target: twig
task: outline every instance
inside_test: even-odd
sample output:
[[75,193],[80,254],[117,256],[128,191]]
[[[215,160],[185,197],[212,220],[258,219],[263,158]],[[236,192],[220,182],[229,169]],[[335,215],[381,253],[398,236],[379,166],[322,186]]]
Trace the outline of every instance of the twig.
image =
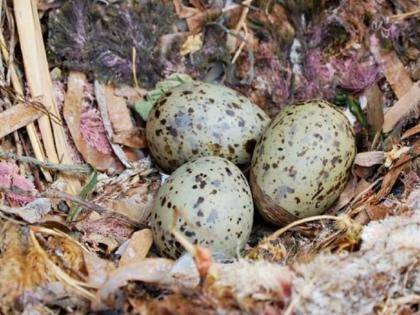
[[[23,85],[18,75],[18,70],[14,60],[13,56],[9,56],[9,52],[6,48],[5,40],[2,32],[0,32],[0,38],[2,55],[5,60],[9,65],[8,70],[11,79],[12,85],[14,89],[18,95],[24,95]],[[39,137],[34,123],[28,123],[26,127],[28,134],[35,156],[40,160],[45,160],[45,155],[44,148],[39,139]],[[46,180],[50,182],[52,181],[52,177],[47,171],[43,170],[44,175]],[[6,17],[8,17],[9,23],[10,25],[14,25],[12,14],[6,14]],[[6,7],[6,13],[7,11],[7,5]]]
[[14,193],[22,196],[26,196],[38,198],[46,198],[62,200],[73,202],[86,209],[92,210],[100,214],[115,218],[120,220],[132,226],[140,229],[146,227],[146,225],[137,222],[131,219],[120,213],[114,212],[94,203],[87,201],[85,201],[76,196],[60,191],[50,190],[40,193],[36,191],[26,191],[19,188],[15,186],[4,186],[0,185],[0,192],[5,192]]
[[247,6],[251,6],[252,0],[246,0],[242,2],[242,5],[244,5],[244,9],[242,10],[240,18],[234,30],[235,32],[239,32],[242,28],[243,30],[244,28],[245,38],[240,45],[233,58],[232,63],[235,63],[237,58],[238,58],[245,45],[246,39],[247,41],[248,34],[246,26],[246,19],[249,11],[249,7]]
[[41,246],[36,238],[34,233],[31,229],[29,232],[30,239],[35,249],[41,256],[44,260],[46,264],[56,276],[60,280],[69,286],[77,292],[86,298],[92,300],[94,299],[95,295],[84,288],[90,286],[88,284],[73,278],[66,273],[49,258],[47,254]]
[[136,88],[139,89],[139,84],[137,78],[137,73],[136,60],[137,52],[135,47],[133,45],[132,50],[132,70],[133,80]]
[[398,14],[391,16],[390,17],[391,20],[403,20],[403,19],[417,15],[420,15],[420,9],[415,10],[410,12],[399,14]]
[[89,173],[93,170],[89,165],[85,164],[73,164],[75,165],[67,164],[56,164],[49,161],[41,161],[29,156],[20,156],[10,152],[0,150],[0,158],[16,160],[17,161],[34,165],[44,168],[52,170],[60,171],[70,173]]
[[271,235],[270,234],[269,239],[275,239],[286,232],[287,231],[296,226],[300,225],[304,223],[321,220],[326,219],[338,221],[342,221],[346,220],[346,217],[342,216],[321,215],[310,217],[309,217],[301,219],[297,221],[291,223],[285,227],[282,228],[278,230]]

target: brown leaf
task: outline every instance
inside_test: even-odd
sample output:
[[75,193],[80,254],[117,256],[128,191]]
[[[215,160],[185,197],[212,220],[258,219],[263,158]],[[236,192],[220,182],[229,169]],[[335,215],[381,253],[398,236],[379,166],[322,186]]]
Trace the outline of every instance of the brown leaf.
[[383,164],[385,158],[384,156],[384,152],[382,151],[369,151],[371,152],[366,152],[358,153],[356,156],[354,163],[357,165],[365,167],[370,167],[374,165],[381,164]]
[[[94,85],[95,89],[95,95],[97,102],[99,111],[100,111],[103,123],[108,139],[111,140],[114,135],[113,123],[120,118],[127,124],[128,119],[125,114],[125,108],[120,112],[122,106],[126,106],[124,99],[114,95],[114,88],[110,85],[101,84],[99,81],[95,81]],[[120,161],[126,168],[130,168],[132,166],[126,154],[119,144],[110,143],[113,151]],[[121,124],[117,123],[116,128],[124,128]],[[112,108],[114,108],[114,102],[117,104],[116,108],[121,107],[116,110]],[[132,128],[131,117],[130,119],[130,129]]]
[[382,204],[367,204],[365,208],[360,212],[359,212],[355,218],[355,221],[359,223],[360,224],[365,225],[371,221],[381,220],[385,218],[389,212],[391,210],[390,209]]
[[124,181],[120,183],[109,183],[109,187],[110,191],[103,191],[96,201],[97,202],[105,207],[123,215],[141,224],[146,223],[150,216],[151,210],[153,206],[157,192],[160,186],[160,181],[156,179],[157,180],[141,180],[137,182],[130,182]]
[[115,143],[119,144],[124,145],[131,148],[141,149],[147,147],[147,146],[144,129],[142,128],[131,128],[133,129],[122,130],[124,131],[116,132],[113,136],[112,141]]
[[127,284],[128,281],[140,281],[148,283],[158,283],[164,285],[175,283],[170,272],[175,263],[173,260],[162,258],[149,258],[139,262],[121,267],[117,269],[112,273],[107,281],[103,285],[98,292],[96,301],[94,303],[96,307],[94,308],[99,308],[104,303],[109,305],[113,302],[109,300],[112,294],[113,294],[121,287]]
[[82,104],[85,86],[87,83],[86,77],[83,73],[77,72],[70,72],[68,79],[68,86],[63,108],[63,115],[71,135],[76,147],[83,157],[85,161],[100,171],[106,171],[110,169],[121,170],[122,166],[113,154],[106,154],[97,150],[86,142],[82,136],[80,129],[81,121],[80,123],[80,118],[82,111]]
[[129,105],[131,105],[138,101],[144,100],[145,95],[147,94],[147,90],[146,90],[139,88],[126,85],[121,85],[123,86],[116,87],[114,91],[115,95],[120,97],[124,97]]
[[380,40],[375,36],[377,35],[372,35],[370,39],[370,50],[376,60],[378,64],[382,66],[385,76],[387,80],[390,84],[394,92],[398,98],[403,97],[411,89],[413,84],[409,74],[395,52],[396,51],[385,51],[380,45]]
[[404,133],[401,138],[401,140],[403,140],[417,134],[418,133],[420,133],[420,124],[417,124],[417,125],[404,132]]
[[115,87],[111,85],[107,85],[105,88],[105,97],[107,101],[106,104],[109,116],[110,122],[111,122],[114,133],[118,133],[131,130],[135,127],[134,126],[130,113],[130,112],[127,106],[126,101],[123,97],[116,95],[116,91]]
[[121,267],[129,264],[138,262],[145,259],[153,243],[153,238],[151,229],[144,229],[134,233],[131,237],[128,243],[127,247],[123,253],[121,258],[119,262],[119,267]]
[[408,92],[399,99],[386,113],[384,119],[383,132],[386,133],[390,132],[399,122],[408,117],[412,113],[418,117],[420,110],[420,82],[414,83]]
[[383,101],[383,95],[381,91],[378,86],[374,84],[365,91],[365,93],[367,100],[367,106],[366,110],[367,114],[367,119],[372,131],[372,137],[374,137],[377,132],[381,130],[384,122]]
[[0,211],[8,213],[17,215],[27,222],[32,224],[41,221],[45,215],[51,211],[51,204],[49,198],[37,198],[23,207],[13,208],[0,205]]
[[348,181],[343,191],[340,195],[338,200],[337,201],[333,206],[333,207],[328,210],[329,213],[335,213],[347,205],[353,198],[356,194],[357,178],[353,175]]
[[376,195],[376,202],[378,202],[389,193],[394,185],[405,166],[405,164],[420,155],[420,141],[417,141],[406,155],[404,153],[385,176],[383,180],[382,187]]
[[189,29],[191,33],[196,33],[200,31],[203,27],[210,17],[219,15],[222,11],[217,8],[208,10],[202,5],[201,1],[195,1],[191,3],[196,7],[191,7],[183,5],[181,0],[173,0],[174,7],[177,14],[179,18],[185,19]]
[[78,229],[83,232],[82,240],[88,243],[98,251],[104,251],[106,255],[111,253],[119,246],[128,239],[133,232],[134,228],[120,221],[119,219],[108,216],[99,216],[96,214],[92,213],[88,219],[82,221],[77,224]]

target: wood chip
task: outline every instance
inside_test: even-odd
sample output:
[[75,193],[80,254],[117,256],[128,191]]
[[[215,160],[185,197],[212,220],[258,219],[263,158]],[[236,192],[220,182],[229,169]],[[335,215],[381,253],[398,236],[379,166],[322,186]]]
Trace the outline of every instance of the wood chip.
[[145,259],[153,243],[153,238],[151,229],[144,229],[134,233],[129,240],[128,245],[123,254],[119,262],[119,267],[127,265],[131,263],[135,263]]
[[413,113],[418,117],[420,110],[420,82],[416,82],[407,93],[403,96],[386,112],[384,119],[383,132],[387,133],[393,130],[393,129],[399,122],[408,117]]
[[383,124],[384,120],[383,103],[383,96],[381,91],[376,84],[368,88],[365,93],[367,100],[367,106],[366,110],[367,114],[367,119],[370,127],[371,127],[370,131],[372,132],[372,139],[376,133],[382,129]]
[[383,164],[385,157],[385,155],[383,151],[369,151],[371,152],[366,152],[358,153],[356,156],[354,163],[357,165],[365,167],[370,167],[374,165]]
[[417,125],[411,128],[405,132],[404,133],[401,138],[401,140],[403,140],[417,134],[418,133],[420,133],[420,124],[417,124]]
[[0,121],[2,122],[0,125],[0,139],[9,134],[33,122],[39,118],[44,114],[35,108],[22,103],[10,108],[0,113]]
[[[22,53],[25,69],[26,77],[31,94],[34,99],[39,98],[40,101],[55,119],[50,119],[49,115],[43,115],[39,120],[39,124],[43,142],[48,160],[53,163],[63,162],[67,164],[74,164],[69,144],[66,140],[65,131],[61,120],[61,116],[56,102],[46,54],[40,21],[39,19],[36,0],[27,1],[23,0],[13,0],[17,27],[19,35],[19,41]],[[63,174],[59,176],[67,182],[66,190],[72,194],[77,194],[81,187],[79,179],[75,176],[67,174]]]

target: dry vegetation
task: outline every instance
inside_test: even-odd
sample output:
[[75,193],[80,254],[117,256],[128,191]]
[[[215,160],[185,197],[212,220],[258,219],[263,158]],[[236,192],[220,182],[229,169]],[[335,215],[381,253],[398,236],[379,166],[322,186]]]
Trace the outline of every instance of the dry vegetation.
[[[416,0],[271,1],[139,0],[61,0],[0,0],[0,69],[0,314],[82,314],[110,309],[129,314],[412,314],[420,313],[420,129],[418,119],[420,104],[420,3]],[[243,93],[272,116],[295,101],[321,97],[341,106],[352,120],[357,140],[358,152],[352,171],[352,176],[336,204],[323,215],[298,221],[277,231],[257,217],[246,251],[236,258],[217,257],[204,248],[190,244],[180,235],[176,236],[188,252],[176,261],[157,256],[148,224],[151,209],[163,176],[148,155],[144,129],[147,110],[162,90],[189,77],[209,81],[218,81]]]

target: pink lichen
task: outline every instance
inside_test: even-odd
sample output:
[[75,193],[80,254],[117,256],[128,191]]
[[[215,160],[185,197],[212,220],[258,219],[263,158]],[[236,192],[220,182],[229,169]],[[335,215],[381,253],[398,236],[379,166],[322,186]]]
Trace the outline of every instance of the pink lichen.
[[345,59],[339,60],[335,64],[335,68],[337,75],[339,84],[342,88],[353,91],[358,92],[362,91],[373,84],[377,82],[380,77],[380,73],[376,64],[372,64],[368,62],[364,62],[357,60],[353,56]]
[[282,103],[286,102],[290,95],[290,82],[292,74],[290,68],[282,65],[280,60],[278,56],[274,54],[274,50],[272,44],[266,43],[261,43],[259,49],[257,58],[257,62],[259,66],[257,69],[257,76],[259,79],[268,82],[265,86],[273,88],[269,92],[272,96],[274,102],[278,103]]
[[354,92],[361,92],[379,80],[381,76],[377,65],[369,60],[363,60],[357,56],[351,55],[340,59],[332,58],[327,62],[322,62],[322,51],[318,48],[309,50],[306,54],[303,72],[303,77],[298,79],[300,84],[296,86],[295,95],[296,99],[301,100],[320,97],[329,99],[335,96],[335,91],[337,87]]
[[[9,189],[16,187],[24,191],[28,192],[35,191],[35,188],[32,182],[24,177],[18,174],[19,170],[17,166],[13,163],[2,161],[0,164],[0,185]],[[8,202],[12,204],[17,204],[23,206],[35,199],[34,197],[27,196],[23,196],[15,193],[7,192],[5,195]]]
[[106,154],[111,154],[112,150],[111,146],[107,138],[105,129],[99,112],[97,109],[90,107],[86,107],[82,113],[80,119],[80,129],[82,136],[88,144],[93,147],[100,152]]

